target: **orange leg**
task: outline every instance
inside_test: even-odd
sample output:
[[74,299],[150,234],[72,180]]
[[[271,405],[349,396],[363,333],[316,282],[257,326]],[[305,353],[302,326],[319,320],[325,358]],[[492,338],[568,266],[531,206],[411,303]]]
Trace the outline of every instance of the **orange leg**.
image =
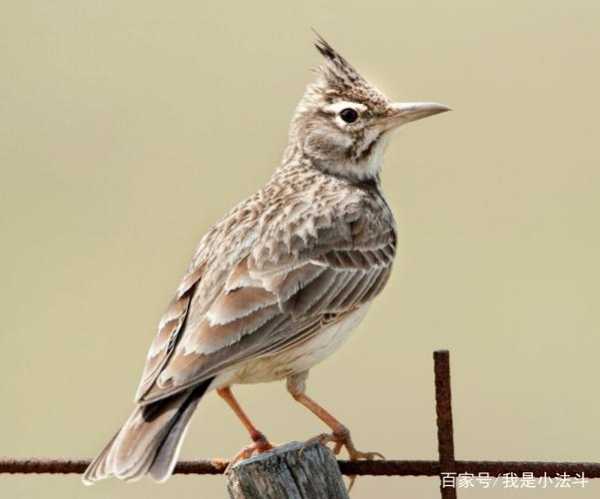
[[262,432],[257,429],[243,410],[231,391],[230,387],[217,389],[217,392],[227,403],[240,420],[244,427],[245,427],[254,443],[242,449],[231,461],[229,467],[242,459],[246,459],[256,453],[260,453],[265,452],[273,448],[273,447]]
[[[339,454],[342,448],[345,447],[351,460],[384,458],[383,454],[376,452],[366,452],[358,451],[354,445],[349,429],[338,420],[329,412],[315,401],[305,394],[305,382],[307,377],[307,373],[299,373],[288,378],[287,385],[288,390],[294,399],[308,409],[326,424],[332,430],[332,434],[323,434],[309,440],[309,442],[318,441],[324,444],[331,442],[335,444],[333,451],[335,455]],[[350,488],[352,488],[356,477],[352,476],[350,479]]]

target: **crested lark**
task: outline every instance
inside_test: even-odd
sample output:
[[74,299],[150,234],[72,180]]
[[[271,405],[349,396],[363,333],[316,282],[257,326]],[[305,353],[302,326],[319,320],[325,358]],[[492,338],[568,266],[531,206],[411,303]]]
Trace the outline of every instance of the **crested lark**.
[[320,36],[315,45],[325,59],[315,82],[309,85],[294,114],[282,163],[265,186],[235,208],[208,231],[199,244],[191,264],[158,327],[158,333],[149,350],[133,413],[85,472],[85,484],[110,476],[133,481],[147,473],[160,482],[172,473],[188,422],[201,398],[213,389],[230,405],[248,431],[254,443],[239,454],[239,458],[271,448],[265,436],[257,430],[233,397],[230,387],[238,383],[255,383],[286,379],[290,394],[331,428],[336,454],[345,446],[351,459],[370,458],[375,454],[356,451],[347,429],[322,407],[305,394],[305,383],[309,369],[335,351],[364,317],[372,300],[380,293],[389,278],[396,249],[395,221],[379,185],[384,150],[392,131],[402,124],[449,110],[445,106],[433,103],[394,103],[357,73],[357,71]]

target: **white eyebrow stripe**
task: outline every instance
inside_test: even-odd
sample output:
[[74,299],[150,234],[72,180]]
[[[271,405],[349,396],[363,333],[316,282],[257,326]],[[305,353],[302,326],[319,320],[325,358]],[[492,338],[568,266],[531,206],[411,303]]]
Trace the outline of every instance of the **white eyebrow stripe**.
[[339,113],[342,109],[350,108],[355,109],[359,114],[364,112],[368,109],[366,105],[360,103],[349,101],[338,101],[325,107],[324,106],[324,111],[329,112],[335,114]]

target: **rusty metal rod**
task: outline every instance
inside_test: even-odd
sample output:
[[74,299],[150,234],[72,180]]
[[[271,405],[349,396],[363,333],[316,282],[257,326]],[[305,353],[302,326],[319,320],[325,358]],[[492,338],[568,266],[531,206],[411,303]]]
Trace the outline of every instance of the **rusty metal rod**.
[[453,487],[444,487],[443,473],[455,473],[455,462],[451,397],[450,366],[448,350],[438,350],[433,353],[434,361],[435,389],[436,407],[438,448],[440,471],[440,492],[442,499],[457,499],[456,489]]
[[[569,476],[582,475],[589,479],[600,478],[600,463],[580,462],[501,461],[474,461],[456,460],[454,464],[454,473],[459,474],[470,473],[476,475],[486,473],[492,476],[500,476],[510,473],[520,476],[530,473],[537,477],[546,476],[554,476],[565,473]],[[338,462],[343,475],[397,476],[440,476],[440,462],[431,460],[394,460],[352,461],[340,460]],[[0,474],[82,474],[89,464],[91,460],[41,459],[0,459]],[[222,474],[227,463],[207,460],[182,461],[177,464],[174,474]]]

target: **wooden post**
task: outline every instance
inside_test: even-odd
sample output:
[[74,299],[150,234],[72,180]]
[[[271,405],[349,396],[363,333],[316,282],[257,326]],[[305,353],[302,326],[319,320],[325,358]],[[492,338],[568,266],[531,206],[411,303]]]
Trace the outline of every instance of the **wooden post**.
[[265,453],[250,458],[234,465],[227,474],[228,480],[228,489],[231,499],[350,499],[336,459],[328,448],[317,442],[307,445],[296,442],[291,442]]

